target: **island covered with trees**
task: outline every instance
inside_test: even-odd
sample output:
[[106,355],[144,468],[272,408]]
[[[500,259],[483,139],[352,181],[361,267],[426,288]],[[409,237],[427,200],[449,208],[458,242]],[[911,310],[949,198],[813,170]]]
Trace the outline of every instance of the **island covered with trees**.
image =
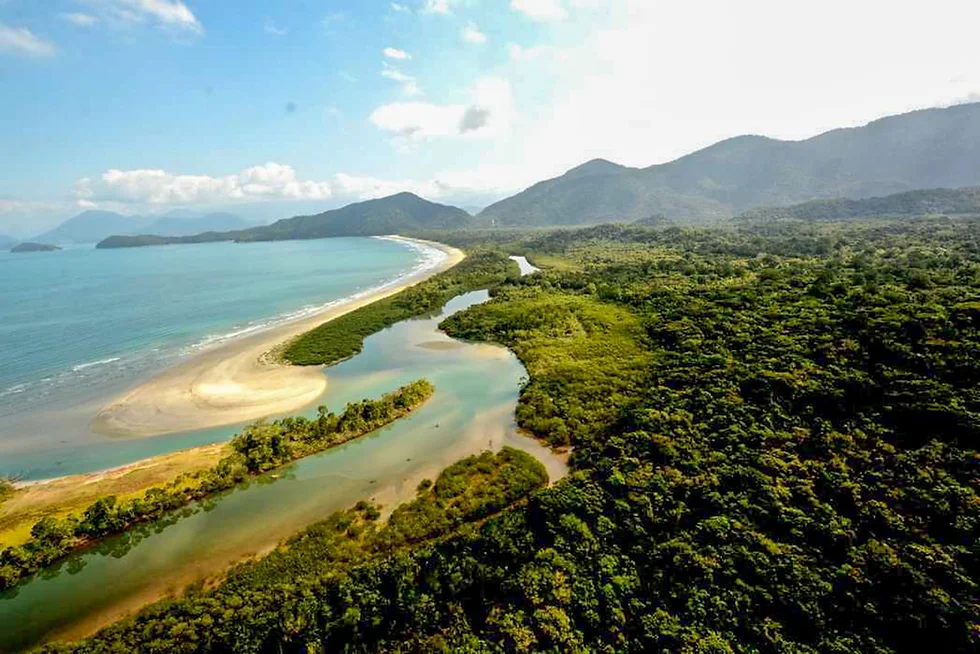
[[10,251],[12,253],[23,253],[46,252],[58,251],[62,249],[55,245],[42,243],[30,242],[16,244]]

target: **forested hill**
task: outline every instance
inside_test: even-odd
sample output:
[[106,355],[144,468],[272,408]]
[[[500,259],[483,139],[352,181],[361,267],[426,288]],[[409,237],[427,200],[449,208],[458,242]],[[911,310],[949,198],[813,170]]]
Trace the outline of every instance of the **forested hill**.
[[939,109],[929,109],[880,119],[861,127],[831,131],[803,141],[782,141],[760,136],[742,136],[729,139],[668,163],[641,169],[624,167],[602,160],[587,163],[558,178],[543,181],[518,194],[485,208],[479,217],[499,225],[581,225],[608,222],[630,222],[661,213],[676,221],[705,222],[729,217],[756,207],[794,204],[818,198],[839,197],[859,199],[925,188],[980,186],[980,102]]
[[227,241],[260,241],[306,239],[347,236],[366,236],[390,234],[429,229],[453,229],[467,226],[473,219],[468,213],[456,207],[434,203],[410,193],[400,193],[389,197],[357,203],[318,214],[279,220],[271,225],[225,232],[210,232],[187,237],[135,236],[112,236],[97,244],[99,248],[135,247],[149,245]]
[[842,198],[815,200],[787,207],[767,207],[751,210],[735,218],[740,222],[747,222],[790,219],[807,220],[846,220],[871,217],[881,217],[955,215],[980,215],[980,186],[960,189],[934,189],[920,190],[880,197],[852,200]]

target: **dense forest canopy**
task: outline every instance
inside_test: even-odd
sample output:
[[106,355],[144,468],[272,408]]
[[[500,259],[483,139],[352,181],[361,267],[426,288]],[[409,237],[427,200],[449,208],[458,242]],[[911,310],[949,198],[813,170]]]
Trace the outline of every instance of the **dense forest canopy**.
[[[469,249],[524,253],[547,271],[498,283],[491,301],[450,317],[442,326],[455,337],[496,341],[512,348],[529,368],[517,411],[519,424],[554,444],[573,444],[572,475],[466,528],[347,558],[342,568],[308,568],[296,561],[237,593],[233,574],[224,590],[163,603],[78,645],[52,648],[58,651],[330,651],[450,651],[915,652],[925,643],[938,652],[972,652],[980,648],[980,333],[980,221],[948,218],[801,225],[779,223],[725,230],[648,229],[618,225],[550,233],[455,233],[443,237]],[[321,528],[336,535],[370,518],[351,515]],[[288,560],[291,545],[267,564]]]

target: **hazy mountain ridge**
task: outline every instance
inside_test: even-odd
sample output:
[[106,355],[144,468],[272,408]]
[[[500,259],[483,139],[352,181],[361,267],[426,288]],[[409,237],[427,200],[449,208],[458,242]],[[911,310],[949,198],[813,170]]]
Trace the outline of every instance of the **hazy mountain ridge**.
[[980,186],[958,189],[924,189],[885,196],[853,200],[841,198],[814,200],[795,205],[780,207],[765,207],[748,211],[736,217],[736,221],[745,222],[792,219],[803,220],[843,220],[872,217],[892,217],[942,215],[960,216],[965,215],[980,215]]
[[225,212],[217,212],[208,214],[200,218],[184,218],[165,216],[157,219],[141,230],[150,233],[166,236],[178,236],[189,235],[206,231],[227,231],[247,228],[248,224],[241,217]]
[[280,220],[270,225],[241,230],[217,231],[188,236],[168,237],[156,234],[135,236],[115,235],[98,243],[100,248],[134,247],[148,245],[229,241],[240,242],[323,238],[327,237],[384,235],[422,230],[456,229],[472,225],[473,217],[457,207],[430,202],[410,193],[400,193],[389,197],[356,203],[314,215],[301,216]]
[[90,210],[80,213],[34,239],[40,242],[78,244],[99,242],[111,235],[134,235],[142,233],[150,233],[171,236],[189,235],[207,231],[224,231],[248,227],[247,223],[238,217],[228,213],[212,213],[199,217],[192,217],[185,212],[174,211],[162,216],[128,216],[109,211]]
[[624,167],[602,160],[593,160],[555,179],[546,180],[484,209],[479,218],[498,225],[580,225],[614,221],[631,222],[660,212],[677,221],[704,222],[727,218],[755,207],[794,204],[818,198],[846,197],[858,199],[926,188],[980,186],[980,102],[939,109],[928,109],[880,119],[861,127],[838,129],[801,141],[782,141],[762,136],[747,135],[730,138],[670,162],[641,169]]

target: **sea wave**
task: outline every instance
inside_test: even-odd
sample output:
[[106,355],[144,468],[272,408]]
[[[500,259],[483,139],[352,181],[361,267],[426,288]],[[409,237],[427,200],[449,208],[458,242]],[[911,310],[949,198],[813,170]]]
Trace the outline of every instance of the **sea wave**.
[[18,394],[22,393],[30,388],[30,383],[24,383],[15,385],[1,391],[0,392],[0,398]]
[[261,319],[220,334],[209,335],[190,345],[147,349],[120,356],[115,356],[67,366],[63,371],[35,380],[19,383],[0,390],[0,416],[24,410],[28,405],[45,401],[56,389],[67,386],[97,387],[112,380],[127,379],[173,364],[186,357],[219,344],[305,318],[339,305],[354,301],[376,292],[402,283],[406,280],[439,266],[448,256],[442,251],[427,244],[387,237],[376,237],[386,240],[391,240],[416,251],[418,255],[415,265],[409,270],[377,285],[356,292],[343,298],[321,304],[309,305],[269,318]]
[[21,410],[32,403],[43,402],[57,389],[68,386],[79,387],[95,387],[130,373],[136,373],[160,364],[165,359],[159,356],[159,350],[155,349],[138,353],[125,357],[110,357],[71,366],[61,372],[51,374],[42,378],[20,383],[0,391],[0,416]]
[[121,360],[121,357],[113,357],[99,360],[73,366],[72,371],[76,373],[86,369],[107,364],[116,362]]

